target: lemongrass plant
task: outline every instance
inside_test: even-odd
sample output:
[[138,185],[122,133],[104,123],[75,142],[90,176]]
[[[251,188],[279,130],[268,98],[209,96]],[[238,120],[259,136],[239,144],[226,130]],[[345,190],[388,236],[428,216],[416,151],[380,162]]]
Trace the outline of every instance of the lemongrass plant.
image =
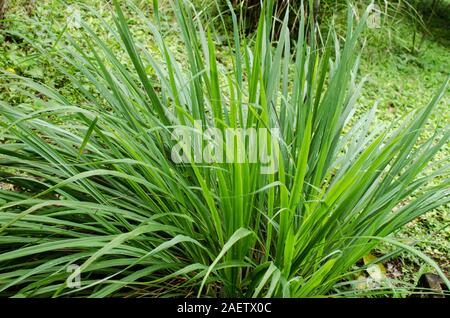
[[[420,108],[396,129],[376,126],[375,108],[352,120],[362,83],[356,83],[360,38],[370,7],[355,26],[352,11],[348,11],[347,33],[343,42],[331,31],[321,45],[316,26],[302,13],[298,34],[291,34],[285,21],[272,19],[273,1],[265,1],[255,36],[250,39],[242,35],[237,17],[233,15],[233,28],[224,45],[232,60],[225,69],[217,62],[214,26],[204,13],[198,13],[187,1],[175,0],[171,2],[179,34],[184,44],[184,60],[178,63],[160,30],[160,13],[156,4],[151,19],[129,0],[126,4],[115,0],[114,26],[97,17],[109,35],[118,45],[112,46],[86,23],[82,22],[82,37],[54,34],[55,46],[49,51],[34,43],[80,92],[80,102],[76,105],[55,89],[25,78],[15,77],[33,102],[12,106],[1,103],[0,181],[15,186],[16,191],[0,189],[0,295],[22,297],[63,296],[73,295],[94,297],[142,295],[160,297],[310,297],[336,294],[336,286],[351,285],[353,266],[381,242],[390,243],[423,257],[449,283],[436,264],[426,256],[390,236],[407,223],[428,211],[449,201],[449,180],[442,177],[432,186],[427,186],[431,180],[448,172],[448,162],[435,167],[429,163],[434,154],[448,141],[450,130],[437,131],[428,138],[420,138],[429,116],[446,90],[448,80],[428,106]],[[175,162],[170,154],[177,142],[173,135],[174,128],[182,126],[196,129],[196,125],[204,129],[277,129],[279,142],[266,144],[267,150],[278,157],[277,169],[270,173],[261,173],[262,162],[198,162],[192,158],[187,162]],[[127,22],[127,14],[133,14],[151,33],[159,55],[134,39]],[[282,23],[278,38],[274,39],[271,31],[276,23]],[[237,147],[223,149],[226,155],[235,154]],[[35,97],[32,91],[39,91],[46,99]],[[253,147],[247,139],[243,146]]]

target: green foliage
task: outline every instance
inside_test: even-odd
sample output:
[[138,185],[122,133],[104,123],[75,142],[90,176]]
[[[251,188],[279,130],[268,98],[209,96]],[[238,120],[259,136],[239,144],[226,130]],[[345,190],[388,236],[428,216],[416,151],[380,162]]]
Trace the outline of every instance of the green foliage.
[[[374,126],[375,108],[368,111],[350,127],[346,127],[355,110],[362,83],[356,83],[359,43],[367,12],[355,26],[349,9],[345,41],[341,43],[331,29],[322,48],[316,46],[314,26],[302,16],[298,33],[293,37],[284,18],[276,43],[271,41],[273,8],[265,6],[259,19],[255,38],[250,40],[242,36],[234,14],[232,37],[225,39],[231,53],[231,72],[225,72],[218,63],[213,26],[182,0],[172,3],[180,35],[184,41],[185,60],[178,63],[161,33],[158,21],[147,18],[133,2],[127,2],[127,7],[152,34],[160,54],[154,54],[132,36],[123,8],[115,1],[114,27],[97,15],[108,35],[120,43],[115,48],[96,34],[88,24],[82,23],[84,37],[75,38],[65,33],[56,50],[50,52],[35,42],[35,48],[48,56],[54,67],[67,77],[84,98],[78,106],[58,91],[28,78],[10,75],[25,90],[35,90],[46,96],[45,100],[30,94],[32,102],[13,106],[1,102],[0,164],[3,181],[21,188],[21,192],[0,190],[0,245],[0,294],[10,296],[65,296],[70,295],[99,297],[129,295],[132,288],[142,294],[157,296],[311,297],[332,294],[348,278],[353,266],[383,240],[414,252],[435,267],[433,260],[388,236],[418,216],[449,201],[448,163],[426,175],[430,160],[448,140],[450,131],[444,127],[428,138],[418,141],[430,115],[447,89],[448,79],[428,105],[419,109],[395,130]],[[282,133],[282,145],[271,150],[280,155],[279,169],[276,174],[260,174],[260,164],[241,163],[207,164],[174,164],[169,157],[174,142],[170,131],[178,124],[192,126],[199,119],[204,127],[233,128],[279,128]],[[71,264],[81,265],[81,289],[68,289],[69,273],[65,270]],[[393,208],[415,193],[414,199],[393,212]],[[431,187],[426,186],[439,175],[441,182]],[[55,32],[52,39],[57,42],[61,35]],[[307,23],[311,34],[303,32]],[[94,89],[85,88],[87,81]]]

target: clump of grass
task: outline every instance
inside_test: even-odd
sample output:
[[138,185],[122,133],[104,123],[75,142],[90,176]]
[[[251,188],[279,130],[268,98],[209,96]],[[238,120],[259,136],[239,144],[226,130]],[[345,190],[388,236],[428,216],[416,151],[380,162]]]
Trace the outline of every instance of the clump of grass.
[[[227,39],[232,61],[231,72],[223,72],[217,62],[213,27],[185,1],[171,1],[187,59],[181,64],[176,61],[159,29],[159,10],[155,5],[155,20],[150,19],[130,1],[125,4],[147,27],[160,51],[159,58],[132,37],[123,8],[115,1],[114,27],[104,21],[103,27],[121,46],[114,50],[84,22],[83,27],[86,37],[78,39],[55,33],[60,49],[56,52],[64,62],[54,58],[53,63],[80,91],[84,101],[76,106],[54,89],[25,78],[15,77],[27,90],[39,90],[49,101],[30,96],[35,103],[12,106],[1,103],[0,163],[2,181],[20,188],[21,192],[0,190],[0,245],[0,294],[8,296],[82,296],[101,297],[127,295],[131,286],[150,296],[307,297],[332,294],[349,279],[352,267],[382,241],[401,247],[427,260],[450,286],[437,265],[421,253],[389,236],[407,223],[426,212],[449,201],[448,178],[430,188],[425,187],[431,180],[448,172],[448,163],[436,169],[429,166],[430,159],[448,141],[450,130],[438,130],[428,139],[418,142],[429,116],[446,90],[448,79],[432,101],[409,118],[397,130],[374,126],[375,108],[367,112],[343,134],[344,128],[354,112],[362,83],[355,83],[358,61],[359,40],[369,9],[356,26],[349,9],[346,36],[342,43],[331,29],[323,46],[317,46],[315,22],[301,14],[298,34],[292,35],[288,28],[288,12],[282,23],[277,41],[272,41],[273,1],[265,1],[254,39],[243,37],[234,14],[232,36]],[[281,143],[270,150],[280,158],[277,173],[261,175],[259,163],[174,163],[170,154],[176,142],[172,137],[173,128],[179,125],[194,127],[199,121],[203,128],[279,128]],[[66,269],[73,264],[80,265],[81,288],[70,288],[74,275]],[[392,209],[416,192],[415,198],[394,211]]]

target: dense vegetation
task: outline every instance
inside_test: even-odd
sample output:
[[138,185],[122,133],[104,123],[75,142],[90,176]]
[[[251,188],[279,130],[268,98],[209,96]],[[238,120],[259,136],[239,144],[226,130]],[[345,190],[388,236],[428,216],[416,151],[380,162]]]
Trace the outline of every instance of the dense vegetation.
[[[445,221],[449,200],[448,123],[448,39],[433,39],[430,30],[416,43],[423,20],[413,26],[412,45],[396,33],[385,42],[386,30],[367,30],[365,25],[374,7],[361,8],[340,4],[332,25],[326,14],[317,20],[313,14],[314,0],[300,8],[293,23],[291,10],[277,11],[277,2],[264,1],[254,31],[242,22],[236,3],[228,2],[225,8],[210,1],[208,6],[179,1],[145,3],[137,1],[113,1],[113,5],[72,2],[85,18],[66,20],[66,16],[43,19],[38,5],[29,25],[5,18],[0,100],[0,295],[29,297],[70,295],[98,297],[114,296],[291,297],[373,295],[411,295],[416,282],[387,276],[383,264],[402,253],[401,259],[416,262],[439,275],[447,287],[448,236]],[[266,143],[267,151],[279,158],[275,173],[261,174],[261,163],[174,162],[170,154],[177,142],[173,137],[173,129],[181,125],[197,130],[199,122],[202,129],[255,128],[279,129],[279,143]],[[432,244],[398,239],[409,234],[408,227],[418,222],[427,213],[437,228],[425,230],[445,243],[433,254],[426,249]],[[73,273],[66,268],[76,264],[81,273],[81,288],[71,288]],[[420,66],[430,78],[422,82],[412,75]],[[370,60],[380,56],[389,57],[377,66],[371,65]],[[369,57],[360,54],[366,37]],[[224,156],[235,155],[238,149],[225,148]],[[419,81],[424,94],[413,89]],[[392,11],[386,12],[386,25]]]

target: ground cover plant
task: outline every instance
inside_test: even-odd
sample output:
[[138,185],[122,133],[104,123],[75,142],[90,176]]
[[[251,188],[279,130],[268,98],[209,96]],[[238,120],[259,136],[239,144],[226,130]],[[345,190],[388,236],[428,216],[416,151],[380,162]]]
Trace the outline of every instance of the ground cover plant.
[[[1,190],[0,238],[1,248],[0,293],[9,296],[90,296],[97,297],[130,295],[165,296],[268,296],[299,297],[352,294],[352,267],[382,241],[390,243],[426,260],[449,286],[448,280],[437,265],[424,254],[388,236],[412,220],[434,208],[448,203],[448,162],[444,160],[430,164],[430,160],[448,142],[449,128],[441,127],[422,139],[428,118],[447,90],[448,77],[430,103],[392,127],[375,126],[375,106],[349,125],[363,84],[356,81],[361,34],[370,9],[355,23],[352,11],[348,11],[345,40],[339,39],[331,30],[320,38],[313,20],[301,15],[298,34],[290,34],[287,18],[277,23],[272,17],[273,2],[265,1],[254,38],[245,37],[234,14],[232,35],[224,40],[230,51],[231,71],[221,67],[216,56],[216,32],[209,18],[184,1],[173,1],[172,6],[185,47],[185,60],[178,63],[160,32],[160,17],[156,5],[151,19],[130,1],[125,4],[115,1],[114,26],[106,22],[102,26],[120,45],[112,48],[86,24],[82,22],[83,38],[74,38],[66,34],[52,34],[59,49],[50,52],[36,44],[36,48],[55,56],[52,60],[56,68],[67,77],[83,96],[82,102],[76,104],[52,88],[27,78],[11,75],[31,101],[12,107],[1,102],[1,133],[0,160],[2,180],[22,190],[18,192]],[[267,143],[267,151],[279,158],[275,173],[261,174],[261,163],[174,162],[170,154],[177,143],[172,132],[178,126],[196,128],[198,121],[203,129],[276,128],[280,133],[279,143]],[[131,10],[151,32],[160,54],[155,54],[133,38],[126,16]],[[66,268],[78,264],[81,275],[81,288],[71,288],[73,276]],[[365,291],[370,294],[404,291],[390,288]],[[224,149],[226,155],[234,154],[238,149]],[[45,98],[35,96],[29,91],[39,91]],[[414,199],[398,206],[414,193]],[[439,182],[427,187],[438,176]],[[250,147],[248,139],[243,146]]]

